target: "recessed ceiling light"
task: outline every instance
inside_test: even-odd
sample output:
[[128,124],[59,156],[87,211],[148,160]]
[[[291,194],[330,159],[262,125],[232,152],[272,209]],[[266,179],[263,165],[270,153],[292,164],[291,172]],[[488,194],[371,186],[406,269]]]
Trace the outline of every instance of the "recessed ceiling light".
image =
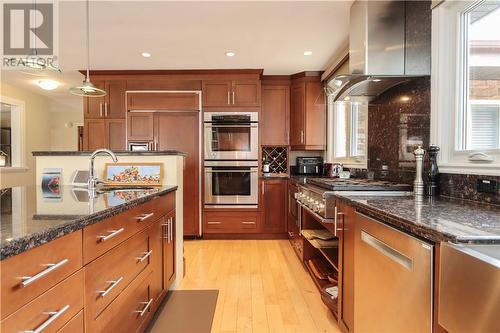
[[225,56],[231,57],[235,56],[235,53],[230,51],[231,52],[226,52],[225,54],[227,55]]
[[304,54],[306,56],[312,55],[312,51],[304,51],[303,55]]
[[141,55],[146,58],[147,58],[151,57],[151,53],[146,52],[142,52]]
[[41,88],[45,90],[52,90],[56,89],[59,85],[60,84],[56,81],[48,79],[42,79],[44,80],[40,80],[36,81],[36,84]]

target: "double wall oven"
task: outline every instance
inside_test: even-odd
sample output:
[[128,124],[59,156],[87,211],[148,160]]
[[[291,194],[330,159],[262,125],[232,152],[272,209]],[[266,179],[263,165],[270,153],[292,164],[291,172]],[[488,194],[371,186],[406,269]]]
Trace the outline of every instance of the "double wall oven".
[[205,160],[205,208],[256,208],[258,204],[258,116],[258,112],[204,112]]

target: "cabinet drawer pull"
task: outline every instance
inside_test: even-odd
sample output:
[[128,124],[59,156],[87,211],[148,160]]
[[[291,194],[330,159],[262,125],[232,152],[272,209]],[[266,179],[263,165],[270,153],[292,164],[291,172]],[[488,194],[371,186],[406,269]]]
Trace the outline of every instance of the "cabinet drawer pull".
[[222,222],[216,221],[208,221],[207,224],[211,225],[215,225],[222,224]]
[[256,222],[254,221],[243,221],[240,223],[245,224],[256,224]]
[[137,262],[142,262],[146,259],[151,255],[153,251],[151,250],[147,252],[144,252],[144,253],[143,257],[141,257],[135,258],[139,261]]
[[138,216],[135,218],[140,222],[142,222],[155,215],[154,214],[153,212],[149,213],[145,213]]
[[69,260],[66,258],[55,264],[47,264],[48,268],[40,272],[33,276],[28,276],[22,277],[22,281],[23,280],[20,284],[21,287],[25,287],[46,275],[51,272],[57,269],[67,263]]
[[123,279],[123,277],[120,277],[119,279],[111,281],[107,281],[108,283],[112,283],[111,284],[106,290],[100,291],[99,292],[100,296],[103,297],[104,297],[112,291]]
[[113,230],[109,231],[111,233],[105,236],[102,235],[98,236],[98,237],[102,243],[103,242],[112,238],[116,236],[125,230],[123,229],[125,228],[121,228],[117,230]]
[[139,313],[139,316],[143,316],[149,308],[150,307],[153,300],[152,298],[147,302],[140,302],[140,304],[145,304],[145,307],[141,310],[136,310],[133,312],[138,313]]
[[53,322],[62,315],[69,309],[70,305],[66,305],[58,311],[44,313],[44,314],[48,314],[50,317],[35,329],[33,330],[25,330],[24,333],[39,333],[43,331],[46,328]]

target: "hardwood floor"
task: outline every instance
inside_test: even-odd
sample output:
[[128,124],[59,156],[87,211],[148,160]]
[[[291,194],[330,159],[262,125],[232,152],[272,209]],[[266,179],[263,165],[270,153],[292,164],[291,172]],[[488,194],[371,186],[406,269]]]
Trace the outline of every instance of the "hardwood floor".
[[194,240],[185,242],[186,274],[180,289],[219,289],[219,295],[211,332],[340,332],[335,319],[321,301],[320,295],[307,272],[305,271],[287,240]]

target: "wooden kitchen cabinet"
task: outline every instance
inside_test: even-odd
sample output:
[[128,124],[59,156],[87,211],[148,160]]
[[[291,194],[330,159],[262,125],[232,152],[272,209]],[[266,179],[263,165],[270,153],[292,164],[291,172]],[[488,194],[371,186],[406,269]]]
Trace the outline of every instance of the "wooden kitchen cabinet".
[[292,76],[290,113],[290,144],[292,150],[322,150],[326,149],[326,106],[325,97],[320,80],[320,76],[311,74],[306,72]]
[[205,80],[202,82],[203,98],[203,107],[256,107],[260,106],[261,100],[261,87],[260,80]]
[[345,204],[337,203],[338,215],[338,219],[339,255],[339,304],[338,319],[341,330],[345,333],[354,331],[354,254],[355,232],[355,209]]
[[176,237],[175,228],[176,224],[175,219],[176,221],[175,210],[163,217],[163,225],[164,231],[163,236],[162,251],[163,263],[162,261],[163,269],[163,289],[168,290],[174,281],[176,276],[175,267],[176,262],[175,257],[175,243]]
[[287,194],[286,179],[269,179],[267,180],[262,180],[261,186],[262,190],[261,201],[263,209],[263,219],[261,227],[262,232],[267,233],[286,233],[287,230],[286,225],[287,212],[286,203]]
[[262,88],[262,111],[260,120],[261,136],[261,145],[266,146],[285,146],[289,145],[289,126],[290,104],[290,88],[289,84],[279,85],[263,81]]
[[127,131],[128,138],[129,142],[132,141],[153,141],[154,135],[154,113],[150,112],[128,112]]
[[84,122],[84,150],[92,151],[101,148],[107,148],[113,150],[126,150],[126,140],[125,119],[86,119]]
[[105,118],[124,119],[126,115],[125,95],[126,93],[126,80],[92,80],[92,82],[96,87],[106,91],[106,96],[100,97],[84,97],[84,108],[85,112],[84,114],[85,118],[90,118],[94,119]]
[[127,96],[128,103],[127,104],[128,110],[157,110],[180,111],[196,111],[200,109],[199,102],[199,94],[195,93],[169,92],[130,92]]

